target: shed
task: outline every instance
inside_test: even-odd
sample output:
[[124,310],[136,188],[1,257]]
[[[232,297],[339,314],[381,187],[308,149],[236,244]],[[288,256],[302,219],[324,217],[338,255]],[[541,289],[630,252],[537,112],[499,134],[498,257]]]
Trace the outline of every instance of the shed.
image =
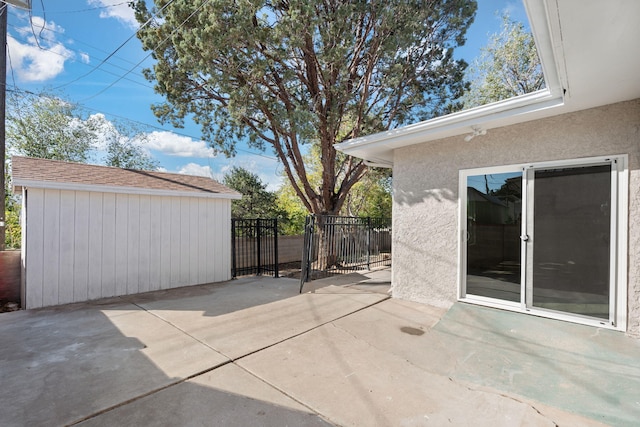
[[160,172],[142,171],[24,157],[12,157],[12,175],[14,191],[22,193],[22,306],[28,309],[130,294],[229,280],[231,276],[231,242],[230,238],[231,200],[242,196],[210,178]]
[[542,90],[338,144],[336,149],[374,164],[393,168],[393,296],[448,308],[456,302],[481,305],[621,331],[640,338],[640,78],[640,57],[638,53],[640,2],[632,0],[606,2],[575,0],[524,0],[545,77],[546,87]]

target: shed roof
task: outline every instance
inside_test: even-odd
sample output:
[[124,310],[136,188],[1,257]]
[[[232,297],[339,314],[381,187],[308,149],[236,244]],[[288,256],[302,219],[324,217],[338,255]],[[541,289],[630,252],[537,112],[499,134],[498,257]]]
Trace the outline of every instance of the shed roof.
[[14,156],[12,160],[12,176],[13,186],[17,189],[26,187],[111,192],[135,194],[170,195],[216,198],[237,199],[241,198],[240,194],[210,178],[197,176],[151,171],[143,171],[53,160]]

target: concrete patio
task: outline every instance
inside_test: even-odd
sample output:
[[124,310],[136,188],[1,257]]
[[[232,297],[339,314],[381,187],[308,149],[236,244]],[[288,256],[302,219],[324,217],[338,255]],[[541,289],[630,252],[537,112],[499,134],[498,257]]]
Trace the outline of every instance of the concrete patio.
[[4,426],[101,425],[339,426],[413,426],[434,425],[513,426],[633,426],[640,420],[640,342],[616,332],[457,303],[449,310],[388,298],[389,269],[319,280],[305,287],[316,292],[299,295],[297,279],[245,278],[222,284],[197,286],[47,309],[0,314],[0,424]]

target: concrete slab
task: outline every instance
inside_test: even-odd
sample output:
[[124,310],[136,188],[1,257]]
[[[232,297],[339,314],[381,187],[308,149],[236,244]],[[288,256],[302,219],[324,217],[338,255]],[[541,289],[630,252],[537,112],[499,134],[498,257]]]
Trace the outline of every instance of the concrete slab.
[[250,276],[237,279],[222,283],[193,286],[121,297],[123,301],[129,301],[145,308],[153,307],[158,310],[199,312],[200,316],[207,317],[216,316],[288,298],[299,294],[299,279],[263,277]]
[[304,284],[302,292],[321,293],[326,292],[325,287],[338,286],[344,288],[351,288],[362,291],[388,294],[391,284],[391,271],[388,267],[374,270],[364,270],[347,274],[336,275],[329,277],[308,282]]
[[439,308],[417,303],[395,299],[389,299],[368,309],[353,314],[345,318],[337,320],[334,324],[359,339],[364,340],[377,349],[396,355],[425,370],[440,374],[440,370],[433,370],[433,364],[445,362],[438,357],[439,353],[433,354],[429,351],[429,357],[425,357],[425,347],[431,347],[429,335],[431,329],[446,312],[446,309]]
[[434,346],[425,348],[428,358],[433,357],[440,371],[456,380],[494,388],[506,393],[519,395],[573,412],[613,426],[637,426],[640,419],[640,341],[626,336],[619,332],[460,303],[453,306],[430,333],[429,341]]
[[235,365],[228,364],[198,377],[142,398],[90,419],[80,424],[82,426],[130,426],[153,425],[180,426],[200,426],[204,425],[217,426],[330,426],[330,424],[304,406]]
[[377,349],[365,340],[351,334],[332,323],[235,362],[277,388],[286,390],[289,395],[326,417],[330,422],[343,426],[415,426],[434,425],[513,426],[517,425],[540,426],[555,426],[555,422],[530,404],[493,392],[471,389],[444,376],[429,373],[398,356]]
[[225,362],[226,358],[158,318],[131,304],[94,306],[81,304],[51,309],[0,314],[0,341],[2,348],[0,355],[0,399],[2,411],[1,424],[5,426],[44,425],[59,425],[68,424],[142,394],[148,393]]
[[363,277],[364,285],[324,286],[318,293],[297,295],[298,281],[293,279],[247,278],[221,285],[211,285],[167,291],[53,309],[0,314],[0,425],[60,425],[78,422],[89,425],[310,425],[377,425],[420,426],[426,425],[523,426],[565,425],[599,427],[598,419],[614,426],[634,425],[640,417],[640,343],[620,333],[458,303],[449,311],[405,301],[389,299],[385,293],[363,291],[366,281],[385,282],[381,272],[379,277]]
[[[202,299],[190,301],[195,305],[195,311],[187,308],[188,301],[183,301],[182,310],[166,309],[167,302],[142,304],[146,309],[231,359],[236,359],[310,330],[318,326],[357,311],[388,298],[388,296],[375,293],[359,293],[343,292],[326,294],[304,294],[267,304],[251,307],[239,312],[233,312],[213,317],[204,315],[199,309],[203,303]],[[210,301],[213,307],[216,301]]]

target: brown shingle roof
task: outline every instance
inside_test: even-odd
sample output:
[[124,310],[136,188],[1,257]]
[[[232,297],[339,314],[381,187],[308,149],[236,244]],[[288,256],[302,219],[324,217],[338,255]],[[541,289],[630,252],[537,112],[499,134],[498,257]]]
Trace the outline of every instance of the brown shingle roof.
[[52,160],[13,156],[12,161],[12,175],[13,185],[17,187],[26,186],[38,186],[38,183],[50,183],[52,188],[57,184],[63,184],[67,185],[108,187],[112,190],[116,187],[127,189],[137,189],[168,192],[195,193],[202,196],[207,195],[227,195],[231,198],[236,198],[240,195],[234,191],[210,178],[196,176],[150,171],[143,171]]

